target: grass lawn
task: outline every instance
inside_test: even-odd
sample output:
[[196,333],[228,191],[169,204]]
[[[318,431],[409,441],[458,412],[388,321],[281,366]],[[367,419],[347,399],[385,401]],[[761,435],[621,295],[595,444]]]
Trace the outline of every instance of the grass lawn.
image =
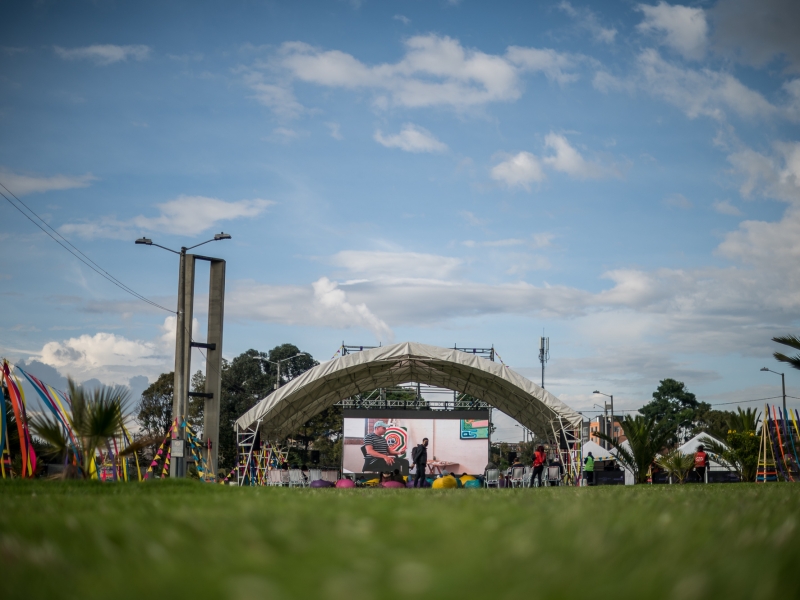
[[119,484],[0,481],[0,598],[307,598],[580,598],[800,598],[800,487],[793,484],[568,488],[509,490],[332,490],[245,489],[183,481]]

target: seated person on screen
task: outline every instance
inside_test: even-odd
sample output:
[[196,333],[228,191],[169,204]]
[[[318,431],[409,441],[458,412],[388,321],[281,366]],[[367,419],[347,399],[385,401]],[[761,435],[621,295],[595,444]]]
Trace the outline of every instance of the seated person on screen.
[[374,432],[366,435],[364,439],[365,460],[363,468],[364,472],[390,472],[399,467],[402,474],[407,475],[409,468],[408,460],[399,458],[399,454],[390,450],[384,435],[387,429],[387,424],[383,421],[378,420],[374,426]]

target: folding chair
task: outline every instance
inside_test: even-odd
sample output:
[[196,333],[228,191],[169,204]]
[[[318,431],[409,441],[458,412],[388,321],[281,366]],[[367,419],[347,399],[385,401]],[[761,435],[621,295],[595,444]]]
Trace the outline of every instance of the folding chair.
[[323,479],[322,474],[322,470],[318,468],[311,468],[309,470],[308,483],[318,480]]
[[338,470],[328,469],[322,472],[322,476],[323,480],[333,483],[336,483],[338,480]]
[[301,470],[299,469],[289,469],[289,487],[304,487],[306,483]]
[[523,487],[530,487],[532,482],[532,468],[529,466],[525,466],[523,474]]
[[281,485],[284,486],[289,486],[290,484],[290,478],[289,471],[284,469],[280,470],[281,481]]
[[493,486],[499,488],[499,470],[495,469],[491,469],[486,471],[484,482],[484,487],[491,487]]
[[524,467],[513,467],[511,475],[511,483],[512,487],[522,487],[523,483],[524,471]]
[[283,483],[281,475],[281,470],[275,469],[270,469],[268,472],[268,476],[267,480],[268,486],[280,487],[283,486]]
[[547,472],[547,480],[550,485],[560,485],[561,479],[560,469],[558,465],[554,466],[549,466]]

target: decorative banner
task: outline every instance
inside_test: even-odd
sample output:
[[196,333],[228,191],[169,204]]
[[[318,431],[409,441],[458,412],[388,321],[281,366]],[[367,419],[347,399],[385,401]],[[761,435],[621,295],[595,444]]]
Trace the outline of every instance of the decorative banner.
[[20,442],[20,447],[22,463],[22,467],[20,476],[23,478],[32,477],[36,467],[36,456],[33,448],[29,431],[24,395],[19,380],[11,374],[8,363],[5,359],[3,362],[3,374],[6,384],[15,416]]
[[390,450],[394,453],[401,455],[405,455],[407,448],[407,429],[403,427],[392,426],[387,428],[384,437]]

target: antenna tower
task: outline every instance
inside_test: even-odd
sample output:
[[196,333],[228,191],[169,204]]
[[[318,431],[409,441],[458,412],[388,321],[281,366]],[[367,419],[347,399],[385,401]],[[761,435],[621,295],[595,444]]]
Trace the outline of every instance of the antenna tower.
[[540,337],[539,360],[542,366],[542,382],[541,386],[544,390],[545,386],[545,363],[549,360],[550,356],[549,349],[549,337],[543,337]]

